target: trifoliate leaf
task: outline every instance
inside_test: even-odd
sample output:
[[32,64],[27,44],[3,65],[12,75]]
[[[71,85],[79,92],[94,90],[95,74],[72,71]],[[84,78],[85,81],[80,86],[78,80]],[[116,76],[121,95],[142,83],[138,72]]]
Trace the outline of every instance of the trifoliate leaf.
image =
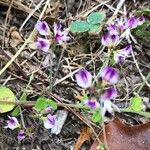
[[88,30],[89,34],[99,34],[102,28],[100,24],[92,25],[91,23],[90,27],[89,32]]
[[[13,92],[8,88],[1,86],[0,87],[0,101],[4,101],[8,102],[6,101],[15,102],[16,100],[16,98]],[[12,110],[15,106],[14,104],[10,104],[0,103],[0,113],[4,113]]]
[[85,21],[81,21],[77,20],[77,21],[72,22],[70,26],[70,31],[74,33],[77,32],[78,33],[85,32],[89,30],[89,24]]
[[87,18],[87,22],[90,24],[95,24],[93,25],[98,24],[99,24],[104,20],[106,16],[105,13],[101,12],[94,12],[90,14]]
[[142,107],[142,100],[140,96],[134,96],[136,97],[132,97],[130,100],[130,109],[134,110],[135,111],[141,111]]

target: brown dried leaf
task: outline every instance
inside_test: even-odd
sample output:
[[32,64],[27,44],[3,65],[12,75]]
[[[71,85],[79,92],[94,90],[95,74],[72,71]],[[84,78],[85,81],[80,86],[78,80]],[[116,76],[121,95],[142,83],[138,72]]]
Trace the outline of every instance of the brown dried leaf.
[[74,147],[74,150],[79,150],[81,146],[82,146],[84,142],[90,139],[92,133],[92,129],[88,127],[84,127],[81,131],[80,135],[77,140]]
[[19,33],[20,32],[14,31],[13,32],[12,30],[11,35],[10,45],[14,48],[18,45],[23,42],[23,40]]
[[[108,143],[109,150],[149,150],[150,148],[150,123],[148,123],[140,125],[132,126],[128,126],[124,124],[117,118],[116,118],[105,127],[106,131],[107,145]],[[97,140],[95,140],[90,150],[96,150],[99,145]],[[100,133],[99,136],[100,140],[104,142],[103,137],[103,133]]]

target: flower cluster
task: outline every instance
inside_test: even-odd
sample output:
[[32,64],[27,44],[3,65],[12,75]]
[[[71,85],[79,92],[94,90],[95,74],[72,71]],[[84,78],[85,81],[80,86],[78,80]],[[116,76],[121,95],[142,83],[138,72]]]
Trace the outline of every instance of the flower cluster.
[[[38,21],[36,25],[35,24],[35,29],[38,31],[41,36],[45,36],[45,38],[41,37],[38,37],[36,42],[35,43],[36,48],[46,53],[48,53],[50,45],[50,41],[47,39],[50,34],[50,29],[47,23],[48,22],[42,21]],[[62,31],[62,25],[59,23],[54,23],[54,38],[57,43],[62,44],[62,43],[67,41],[71,38],[68,35],[68,31],[66,30]]]
[[[112,111],[111,102],[110,100],[114,99],[117,95],[117,90],[113,87],[111,86],[103,90],[102,91],[98,100],[95,98],[91,98],[84,100],[84,104],[92,109],[99,109],[101,106],[102,112],[102,114],[105,115],[106,111],[110,112],[111,113]],[[102,78],[103,81],[107,82],[111,85],[117,83],[119,76],[118,71],[112,67],[105,67],[101,69],[99,73],[99,78]],[[75,76],[77,84],[81,87],[86,89],[92,87],[92,76],[90,72],[85,69],[81,69]]]
[[113,23],[109,25],[108,25],[107,29],[108,33],[102,36],[101,41],[102,45],[103,45],[110,48],[108,49],[115,49],[123,38],[125,38],[128,42],[129,44],[122,48],[116,51],[114,51],[114,61],[117,63],[122,62],[124,61],[126,57],[128,57],[132,50],[132,45],[130,44],[131,42],[130,38],[134,38],[133,37],[130,30],[135,28],[139,25],[143,24],[145,20],[146,19],[142,16],[138,18],[132,16],[132,17],[124,19],[125,20],[118,19]]
[[[21,126],[18,121],[16,117],[14,117],[8,116],[8,120],[6,121],[7,125],[3,128],[8,128],[12,130],[17,129],[15,128],[20,128]],[[17,138],[19,141],[23,140],[26,136],[25,132],[22,130],[21,129],[18,133]]]

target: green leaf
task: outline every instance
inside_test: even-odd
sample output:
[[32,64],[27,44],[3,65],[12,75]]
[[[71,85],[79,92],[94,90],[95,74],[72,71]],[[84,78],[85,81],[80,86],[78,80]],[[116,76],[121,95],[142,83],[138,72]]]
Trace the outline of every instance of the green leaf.
[[43,97],[39,97],[36,102],[35,107],[38,111],[42,111],[44,109],[48,106],[47,101],[46,103],[47,98]]
[[18,106],[12,111],[11,115],[16,117],[19,116],[20,112],[20,110]]
[[55,111],[57,108],[58,107],[56,102],[50,99],[47,99],[46,101],[48,106],[52,107]]
[[136,97],[132,97],[130,100],[130,109],[132,109],[134,111],[141,111],[142,107],[142,100],[140,96],[134,96]]
[[98,110],[94,112],[92,116],[92,121],[96,123],[99,122],[99,123],[102,122],[102,117],[101,112],[102,111]]
[[91,23],[90,27],[89,32],[88,30],[89,34],[99,34],[102,28],[100,24],[92,25]]
[[74,33],[77,32],[79,33],[88,31],[89,29],[89,24],[85,21],[81,21],[77,20],[77,21],[72,22],[70,26],[70,31]]
[[[1,86],[0,87],[0,101],[8,101],[15,102],[16,101],[16,97],[12,91],[8,88]],[[4,113],[12,110],[15,106],[14,104],[10,104],[0,103],[0,113]]]
[[99,24],[104,20],[106,16],[105,13],[101,12],[102,13],[98,12],[94,12],[90,14],[87,18],[87,22],[90,24]]
[[140,36],[141,37],[145,37],[150,38],[150,32],[144,31],[139,31],[139,29],[136,33],[136,35]]
[[27,100],[27,96],[26,93],[23,93],[20,97],[20,99],[18,100],[22,101],[26,101]]

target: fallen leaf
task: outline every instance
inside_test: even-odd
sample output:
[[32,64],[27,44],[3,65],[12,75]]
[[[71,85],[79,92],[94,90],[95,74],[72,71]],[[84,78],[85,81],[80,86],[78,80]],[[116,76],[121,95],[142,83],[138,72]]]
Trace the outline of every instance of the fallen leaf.
[[74,147],[74,150],[79,150],[80,148],[83,144],[83,143],[91,138],[92,130],[92,129],[88,127],[84,127],[81,131],[80,135],[77,140]]
[[19,32],[15,31],[13,31],[12,30],[11,35],[10,45],[14,48],[18,45],[23,42],[23,38],[20,36]]
[[[109,150],[149,150],[150,148],[150,123],[148,123],[140,125],[130,126],[126,125],[123,123],[117,118],[114,119],[114,120],[107,125],[106,125],[105,129],[106,131],[106,135],[107,143]],[[96,140],[95,140],[90,150],[97,150],[97,148],[99,145],[98,141]],[[100,132],[99,137],[102,142],[104,142],[103,137],[103,133],[101,133]]]

